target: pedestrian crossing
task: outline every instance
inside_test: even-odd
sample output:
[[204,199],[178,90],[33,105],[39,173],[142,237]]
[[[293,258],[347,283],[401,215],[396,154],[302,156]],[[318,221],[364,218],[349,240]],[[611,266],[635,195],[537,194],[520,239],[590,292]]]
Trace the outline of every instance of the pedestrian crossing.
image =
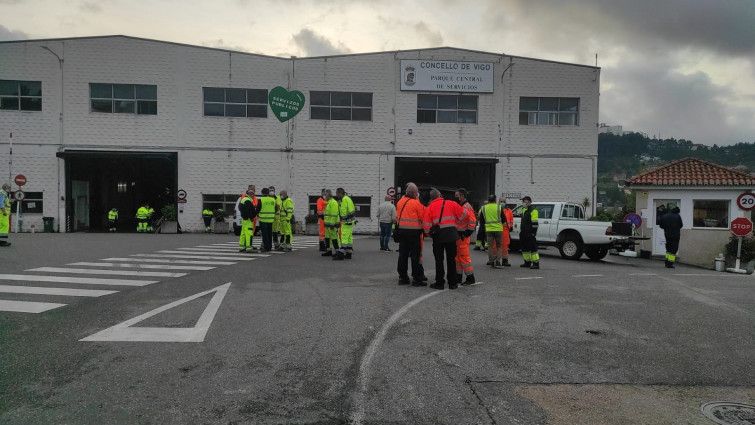
[[[28,269],[22,273],[8,274],[0,274],[0,312],[41,313],[68,305],[65,301],[75,298],[95,298],[114,294],[126,287],[143,287],[167,279],[184,277],[193,272],[211,270],[221,266],[228,266],[266,258],[285,253],[277,251],[246,253],[238,252],[238,241],[218,243],[132,254],[126,257],[110,257],[95,261],[84,261],[69,263],[61,267],[39,267]],[[294,251],[319,246],[318,237],[295,237],[291,245]],[[68,284],[87,287],[83,288],[60,286]],[[107,289],[88,289],[94,287]]]

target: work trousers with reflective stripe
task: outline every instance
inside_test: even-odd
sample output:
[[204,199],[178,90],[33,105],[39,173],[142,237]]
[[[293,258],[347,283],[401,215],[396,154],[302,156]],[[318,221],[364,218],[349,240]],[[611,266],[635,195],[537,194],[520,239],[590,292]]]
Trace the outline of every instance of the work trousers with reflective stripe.
[[252,247],[254,228],[252,220],[242,219],[242,223],[240,236],[239,243],[239,248],[248,251],[252,251]]
[[344,222],[341,228],[341,237],[342,249],[345,253],[349,254],[353,253],[353,224],[349,224]]
[[331,251],[334,256],[340,248],[339,228],[333,227],[326,227],[325,234],[326,245],[326,249]]
[[[5,243],[3,242],[8,242],[10,226],[10,211],[8,214],[4,215],[0,212],[0,244]],[[8,209],[5,210],[8,211]]]
[[471,258],[469,253],[470,237],[459,238],[456,242],[457,246],[457,253],[455,258],[456,266],[456,274],[459,275],[463,274],[465,275],[469,275],[473,274],[473,268]]
[[666,238],[666,260],[673,263],[675,261],[679,246],[680,238]]
[[281,241],[281,245],[284,248],[291,248],[292,234],[292,227],[290,221],[281,221],[280,225]]
[[520,239],[522,250],[522,255],[525,262],[533,261],[539,261],[539,255],[537,251],[537,243],[535,235],[530,233],[526,233],[522,232],[520,235]]

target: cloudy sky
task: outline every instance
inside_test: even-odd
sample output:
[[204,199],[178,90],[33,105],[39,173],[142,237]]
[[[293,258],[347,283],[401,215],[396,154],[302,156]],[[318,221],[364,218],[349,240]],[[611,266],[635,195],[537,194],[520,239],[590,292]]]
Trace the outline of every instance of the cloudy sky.
[[600,121],[657,136],[691,140],[697,143],[725,145],[740,142],[755,142],[755,0],[287,0],[0,0],[0,40],[55,38],[118,34],[280,56],[311,56],[446,46],[575,63],[594,65],[596,52],[602,72]]

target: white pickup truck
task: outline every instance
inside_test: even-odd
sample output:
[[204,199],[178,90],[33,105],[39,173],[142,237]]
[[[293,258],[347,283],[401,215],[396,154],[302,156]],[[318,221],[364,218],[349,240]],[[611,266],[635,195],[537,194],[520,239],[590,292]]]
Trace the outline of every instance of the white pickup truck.
[[[537,235],[538,246],[557,246],[561,256],[566,259],[578,260],[584,253],[592,260],[599,260],[605,257],[610,249],[625,250],[634,245],[631,226],[627,223],[615,223],[586,220],[583,207],[579,204],[562,202],[539,202],[531,204],[538,210],[539,220]],[[520,205],[513,210],[514,218],[514,225],[511,234],[511,245],[517,249],[519,245],[519,234],[521,227],[521,216],[524,206]]]

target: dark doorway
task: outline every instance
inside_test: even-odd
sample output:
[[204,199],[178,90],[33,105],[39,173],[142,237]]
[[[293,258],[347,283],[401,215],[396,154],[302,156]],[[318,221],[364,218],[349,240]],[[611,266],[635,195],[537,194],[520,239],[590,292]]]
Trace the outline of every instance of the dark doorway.
[[112,207],[119,210],[118,232],[136,232],[136,211],[142,204],[147,203],[155,210],[155,219],[159,218],[162,207],[169,204],[175,205],[177,188],[177,153],[118,152],[90,151],[65,151],[57,155],[65,160],[66,177],[66,232],[88,231],[98,232],[107,230],[108,212]]
[[395,158],[395,184],[402,192],[408,182],[414,182],[420,189],[420,200],[426,205],[429,199],[429,190],[434,187],[441,191],[445,199],[454,200],[454,193],[457,188],[463,187],[470,192],[469,201],[477,211],[488,196],[494,192],[496,159],[460,159],[438,158],[412,158]]

